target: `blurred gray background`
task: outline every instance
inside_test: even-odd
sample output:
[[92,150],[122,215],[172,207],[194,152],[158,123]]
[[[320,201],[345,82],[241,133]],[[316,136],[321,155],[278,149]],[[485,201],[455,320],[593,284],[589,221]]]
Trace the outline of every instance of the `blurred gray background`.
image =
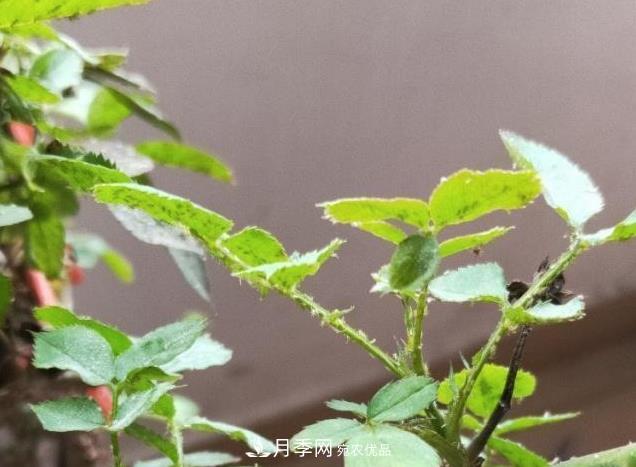
[[[129,68],[143,73],[159,88],[162,108],[183,130],[186,140],[220,155],[236,170],[237,186],[224,186],[197,175],[160,169],[154,176],[159,187],[193,199],[236,220],[237,227],[256,224],[276,233],[290,250],[308,250],[323,246],[336,235],[349,240],[335,259],[305,285],[328,307],[357,306],[350,319],[391,350],[402,336],[400,308],[395,300],[370,295],[371,273],[386,262],[392,250],[383,242],[349,228],[324,221],[314,203],[339,197],[367,195],[427,197],[441,176],[466,166],[478,169],[511,167],[497,134],[499,128],[509,128],[559,148],[589,170],[607,198],[607,209],[590,223],[590,231],[611,224],[636,207],[636,129],[636,5],[631,1],[347,1],[158,0],[147,6],[102,13],[76,23],[63,22],[60,27],[89,46],[131,46]],[[214,298],[212,308],[186,286],[165,250],[138,243],[100,207],[86,203],[77,228],[100,232],[133,260],[138,274],[135,286],[120,286],[104,269],[91,273],[86,284],[77,290],[77,310],[107,319],[136,334],[174,320],[188,309],[204,310],[211,317],[214,336],[236,351],[230,365],[189,376],[187,393],[198,400],[209,417],[256,427],[274,438],[285,438],[316,418],[329,416],[322,406],[324,399],[352,397],[361,400],[389,379],[383,367],[283,299],[273,296],[263,300],[214,264],[209,265]],[[587,296],[590,314],[584,322],[533,332],[524,365],[542,376],[537,395],[512,412],[584,410],[579,420],[523,437],[546,456],[578,454],[636,440],[635,312],[634,308],[636,244],[604,247],[581,258],[568,273],[568,287]],[[482,259],[501,262],[510,278],[528,279],[545,255],[556,256],[565,246],[563,223],[539,200],[523,214],[491,215],[473,228],[516,224],[517,229],[485,250]],[[426,330],[426,351],[439,378],[446,373],[450,361],[473,351],[498,316],[491,307],[434,305]],[[124,136],[130,143],[158,135],[141,124],[128,125]],[[445,267],[476,261],[466,253]],[[508,360],[506,347],[498,354],[502,363]],[[469,232],[459,227],[448,234]]]

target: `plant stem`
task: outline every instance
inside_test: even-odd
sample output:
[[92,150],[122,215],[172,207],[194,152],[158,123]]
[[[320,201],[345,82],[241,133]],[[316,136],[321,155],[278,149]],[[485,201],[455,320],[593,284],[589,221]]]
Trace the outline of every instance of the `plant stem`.
[[113,457],[114,467],[125,467],[122,461],[119,440],[119,432],[111,432],[110,436],[112,452]]
[[181,431],[175,423],[171,421],[168,426],[171,437],[176,449],[177,458],[174,467],[184,467],[183,439]]
[[423,323],[428,310],[427,301],[427,292],[425,289],[418,297],[412,329],[408,330],[409,339],[408,342],[408,350],[411,356],[413,368],[416,374],[421,375],[428,375],[429,372],[423,356],[422,340],[423,336]]

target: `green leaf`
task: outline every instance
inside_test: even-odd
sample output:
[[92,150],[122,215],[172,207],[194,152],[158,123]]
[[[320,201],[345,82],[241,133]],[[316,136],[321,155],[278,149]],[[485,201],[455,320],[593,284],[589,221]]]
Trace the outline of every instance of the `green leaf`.
[[120,431],[126,428],[147,411],[157,402],[162,395],[174,388],[173,384],[167,383],[160,383],[146,391],[136,392],[124,396],[120,396],[113,420],[109,427],[109,431]]
[[58,34],[51,26],[44,22],[37,23],[34,23],[11,26],[9,31],[5,30],[1,32],[8,32],[9,34],[27,38],[35,38],[44,39],[52,41],[58,40]]
[[159,382],[165,382],[174,383],[180,379],[181,379],[181,375],[167,373],[159,367],[145,367],[131,372],[127,377],[121,387],[127,392],[131,393],[149,390]]
[[[202,451],[184,455],[184,467],[213,467],[226,465],[240,461],[240,458],[234,456],[226,453]],[[173,467],[173,462],[169,459],[156,459],[149,461],[142,461],[134,463],[134,467]]]
[[258,266],[250,267],[234,274],[239,277],[248,277],[253,274],[257,274],[262,275],[273,284],[284,289],[290,289],[296,286],[307,277],[316,274],[324,262],[331,258],[344,242],[339,239],[335,239],[328,245],[322,249],[313,251],[303,254],[296,252],[292,253],[287,261],[263,264]]
[[488,448],[493,449],[512,464],[510,465],[528,467],[545,467],[549,465],[548,461],[542,457],[526,448],[520,444],[512,441],[496,437],[491,437],[487,444]]
[[135,280],[134,270],[131,263],[122,255],[117,251],[113,249],[109,249],[104,251],[101,258],[104,263],[113,274],[121,281],[125,283],[131,283]]
[[107,341],[115,357],[131,347],[132,342],[128,336],[116,328],[87,317],[75,315],[72,311],[58,306],[49,306],[35,309],[34,314],[38,320],[51,326],[55,329],[65,328],[71,326],[82,326],[90,329],[96,332]]
[[232,225],[231,221],[220,215],[197,205],[185,199],[171,195],[147,186],[131,184],[105,184],[96,186],[94,190],[95,197],[98,202],[116,205],[121,205],[142,211],[159,221],[164,222],[170,225],[182,227],[209,246],[214,247],[214,243],[219,236],[231,229]]
[[467,250],[471,250],[485,245],[504,235],[515,227],[495,227],[489,230],[477,233],[456,237],[443,241],[440,245],[440,258],[448,257]]
[[546,413],[541,416],[527,416],[508,420],[500,423],[493,434],[500,435],[525,430],[536,427],[568,420],[577,417],[580,413],[572,413],[554,414]]
[[60,99],[56,94],[50,91],[36,80],[23,75],[17,75],[7,78],[7,81],[13,90],[22,100],[36,104],[56,104]]
[[283,245],[270,233],[257,227],[247,227],[239,232],[223,239],[221,244],[243,263],[249,266],[258,266],[269,263],[285,262],[288,258]]
[[346,442],[347,450],[345,457],[345,467],[435,467],[441,465],[441,461],[435,450],[424,441],[414,434],[389,425],[380,425],[373,427],[366,427]]
[[327,407],[333,410],[343,412],[350,412],[362,418],[367,418],[367,405],[360,403],[356,403],[343,400],[331,400],[326,403]]
[[186,319],[181,321],[158,328],[134,342],[133,346],[118,357],[115,363],[115,374],[119,380],[125,379],[128,374],[136,369],[153,366],[159,366],[169,363],[179,355],[187,351],[204,332],[206,324],[203,319]]
[[167,248],[170,254],[185,280],[200,297],[209,302],[210,300],[210,287],[207,272],[205,266],[205,256],[194,252],[173,248]]
[[155,449],[166,456],[172,461],[176,462],[178,458],[177,448],[171,440],[160,435],[146,426],[137,423],[133,423],[124,429],[126,434],[140,441],[150,447]]
[[548,205],[555,209],[571,226],[580,229],[589,218],[602,211],[604,204],[602,195],[588,174],[582,170],[565,156],[555,150],[536,142],[524,138],[512,132],[506,131],[500,131],[501,138],[512,160],[521,167],[536,171],[541,181],[544,197]]
[[147,3],[150,0],[2,0],[2,7],[0,10],[0,28],[10,28],[22,25],[29,24],[44,20],[67,18],[72,18],[105,9],[128,5],[135,5]]
[[190,429],[198,431],[224,434],[234,440],[242,442],[246,444],[252,449],[259,453],[267,452],[272,453],[276,452],[276,447],[272,442],[261,436],[249,430],[225,423],[216,421],[212,421],[202,417],[194,417],[185,424],[184,427]]
[[633,211],[629,216],[613,227],[609,228],[603,229],[593,234],[585,235],[582,237],[593,245],[598,245],[606,243],[610,241],[626,241],[636,236],[636,211]]
[[578,296],[561,305],[553,304],[549,302],[545,302],[538,304],[527,310],[511,310],[510,315],[510,319],[519,324],[529,324],[536,325],[575,321],[584,317],[584,312],[585,304],[582,296]]
[[374,421],[378,422],[389,421],[400,421],[411,418],[428,407],[431,403],[435,401],[437,392],[437,386],[431,378],[423,376],[410,376],[388,384],[386,385],[375,394],[369,403],[367,412],[367,416]]
[[198,149],[187,145],[168,141],[147,141],[136,146],[137,151],[147,156],[156,162],[166,166],[181,168],[204,174],[212,178],[225,182],[229,182],[233,180],[232,171],[221,160],[214,156]]
[[105,421],[101,411],[97,404],[92,400],[85,397],[74,397],[72,398],[67,398],[35,404],[30,406],[36,415],[45,430],[55,432],[84,431],[91,431],[104,427]]
[[50,278],[55,278],[59,276],[63,266],[63,260],[65,249],[65,232],[63,224],[59,217],[50,214],[37,217],[28,222],[26,230],[26,252],[30,263],[43,272]]
[[626,445],[616,448],[590,454],[580,457],[573,457],[566,461],[556,463],[555,465],[559,467],[634,467],[636,464],[636,446],[632,441]]
[[10,304],[13,299],[13,289],[12,284],[10,279],[3,274],[0,274],[0,326],[3,326],[6,316]]
[[35,337],[33,365],[37,368],[46,369],[54,368],[73,371],[87,384],[93,386],[105,385],[110,383],[114,376],[114,355],[108,342],[97,332],[89,328],[81,326],[66,326],[52,331],[36,333]]
[[381,221],[373,221],[375,222],[354,223],[352,225],[363,231],[370,233],[375,236],[389,242],[397,245],[405,239],[407,235],[399,228],[387,222]]
[[[30,71],[30,77],[40,81],[46,88],[56,93],[60,94],[65,90],[72,87],[78,86],[82,80],[83,62],[79,55],[72,51],[67,49],[54,49],[38,57],[33,64]],[[28,8],[23,5],[18,9],[24,11]],[[2,17],[3,13],[0,13],[0,26],[2,23]],[[4,0],[4,3],[13,1],[17,0]],[[39,5],[47,1],[38,1]],[[7,11],[4,7],[0,11]]]
[[47,156],[39,156],[33,160],[39,170],[43,170],[60,178],[69,186],[76,190],[84,192],[90,192],[95,185],[106,183],[125,183],[133,181],[128,176],[117,170],[75,159],[71,159],[63,157],[46,155]]
[[220,343],[212,339],[207,333],[197,338],[190,348],[167,363],[162,365],[161,368],[168,373],[179,373],[189,370],[202,370],[214,366],[220,366],[225,364],[232,358],[232,351]]
[[439,263],[439,247],[435,237],[430,234],[421,235],[417,234],[408,237],[399,244],[394,253],[389,264],[388,274],[389,284],[391,288],[398,290],[405,290],[416,291],[420,289],[428,282],[435,272]]
[[460,268],[452,271],[448,271],[432,280],[429,285],[429,292],[439,300],[450,302],[469,302],[482,301],[500,303],[506,303],[508,294],[503,270],[497,263],[481,263]]
[[12,204],[2,204],[0,207],[0,227],[17,224],[31,219],[33,218],[33,215],[29,208]]
[[[508,371],[507,367],[494,364],[486,364],[481,372],[469,397],[468,396],[467,407],[475,414],[482,417],[488,417],[496,407],[503,391]],[[523,370],[519,370],[517,376],[513,393],[513,398],[519,400],[529,396],[533,393],[536,387],[536,378],[530,373]],[[449,404],[453,398],[453,393],[449,379],[447,378],[440,384],[437,397],[439,401],[444,404]],[[464,370],[454,375],[454,382],[457,387],[462,387],[465,383],[469,370]]]
[[515,172],[494,169],[483,172],[474,171],[463,169],[442,180],[431,195],[430,202],[431,216],[435,225],[438,230],[450,225],[458,224],[470,221],[497,210],[503,210],[508,211],[522,208],[531,203],[541,193],[541,187],[538,179],[532,171]]
[[430,218],[428,205],[423,200],[407,198],[348,198],[323,203],[316,205],[324,209],[324,217],[335,223],[355,224],[391,220],[396,220],[420,228],[427,228]]
[[300,432],[293,436],[289,444],[292,450],[295,450],[302,446],[307,446],[316,447],[320,442],[320,445],[329,445],[332,447],[336,447],[342,444],[362,430],[364,426],[356,420],[340,418],[319,421],[306,427]]
[[115,95],[111,89],[103,88],[95,96],[89,107],[87,117],[87,127],[92,133],[101,134],[108,134],[112,132],[127,118],[131,115],[131,111],[127,105],[123,104],[119,98]]

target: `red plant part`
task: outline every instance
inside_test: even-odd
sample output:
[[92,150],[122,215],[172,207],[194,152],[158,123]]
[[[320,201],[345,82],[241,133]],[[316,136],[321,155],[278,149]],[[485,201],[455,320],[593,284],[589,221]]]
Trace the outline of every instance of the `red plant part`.
[[106,419],[110,420],[112,414],[113,406],[113,401],[111,389],[107,386],[99,386],[95,387],[88,387],[85,391],[86,395],[97,403]]
[[34,269],[28,269],[26,272],[26,281],[36,300],[38,306],[52,306],[58,304],[58,299],[51,284],[46,277],[41,271]]
[[35,141],[36,132],[35,127],[29,124],[15,121],[8,122],[8,128],[9,132],[15,141],[19,144],[23,146],[29,147],[34,145]]
[[84,282],[85,278],[85,272],[83,268],[75,263],[71,263],[67,268],[67,273],[69,281],[73,285],[78,285]]

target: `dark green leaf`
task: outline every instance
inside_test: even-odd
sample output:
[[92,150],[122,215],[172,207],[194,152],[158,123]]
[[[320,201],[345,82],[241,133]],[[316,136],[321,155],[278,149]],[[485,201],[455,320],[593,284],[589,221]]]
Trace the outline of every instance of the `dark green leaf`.
[[536,427],[568,420],[577,417],[580,413],[572,413],[554,414],[546,413],[541,416],[528,416],[507,420],[499,424],[495,432],[496,435],[500,435],[513,432],[521,431]]
[[65,250],[65,232],[63,224],[59,217],[50,214],[37,217],[28,222],[26,230],[26,252],[30,263],[38,269],[45,273],[47,277],[54,278],[58,277],[62,269]]
[[406,289],[413,291],[419,290],[432,277],[436,270],[439,262],[439,249],[435,237],[430,234],[421,235],[417,234],[408,237],[399,244],[391,259],[389,266],[389,284],[393,289],[400,290]]
[[369,403],[367,413],[368,417],[374,421],[378,422],[393,421],[401,421],[412,417],[428,407],[431,403],[435,401],[437,392],[437,386],[431,378],[423,376],[410,376],[388,384],[378,391],[373,397]]
[[149,428],[137,423],[133,423],[124,429],[126,434],[140,441],[150,447],[155,449],[166,456],[172,461],[176,462],[178,457],[177,449],[173,442],[157,433]]
[[0,274],[0,326],[3,326],[7,311],[9,310],[9,306],[13,298],[13,289],[11,281],[9,278],[2,274]]
[[83,397],[74,397],[44,402],[39,404],[31,405],[31,409],[34,411],[40,422],[45,430],[55,432],[84,431],[92,431],[99,428],[103,428],[105,422],[101,410],[93,400]]
[[508,440],[496,437],[491,437],[487,444],[488,447],[498,453],[507,460],[514,466],[533,467],[547,467],[549,464],[547,460],[518,443]]
[[159,399],[163,395],[175,387],[169,383],[160,383],[145,391],[137,392],[120,397],[113,420],[109,427],[110,431],[121,431],[130,425],[152,407]]

